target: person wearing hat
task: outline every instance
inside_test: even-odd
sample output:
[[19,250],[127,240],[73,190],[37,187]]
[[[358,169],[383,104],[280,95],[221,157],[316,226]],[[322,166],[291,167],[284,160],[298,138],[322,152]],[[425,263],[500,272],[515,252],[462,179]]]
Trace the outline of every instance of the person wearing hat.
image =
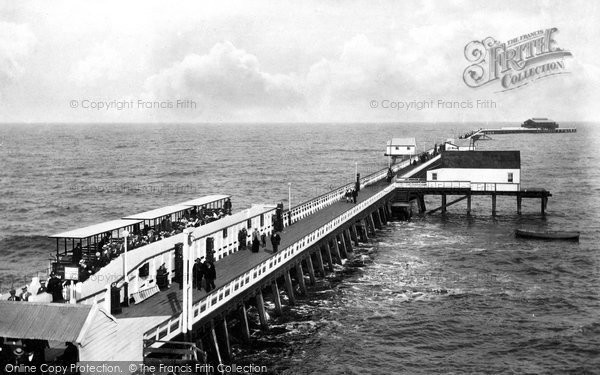
[[17,295],[16,297],[16,291],[13,289],[11,289],[10,292],[10,298],[9,296],[8,301],[20,301],[20,299]]
[[79,242],[73,250],[72,263],[77,264],[81,261],[82,257],[82,251],[81,242]]
[[61,302],[63,298],[62,295],[62,284],[60,280],[54,272],[52,272],[48,281],[47,287],[47,291],[52,295],[53,302]]
[[198,261],[196,271],[195,277],[196,279],[196,286],[197,290],[201,291],[202,289],[202,280],[206,277],[205,275],[206,267],[205,260],[204,256],[203,256],[196,260]]

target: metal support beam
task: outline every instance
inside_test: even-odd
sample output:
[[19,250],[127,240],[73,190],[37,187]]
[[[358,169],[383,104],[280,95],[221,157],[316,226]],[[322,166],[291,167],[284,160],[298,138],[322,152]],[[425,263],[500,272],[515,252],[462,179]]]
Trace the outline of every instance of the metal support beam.
[[278,287],[277,282],[275,279],[271,284],[271,288],[274,301],[277,314],[281,315],[282,313],[282,305],[281,301]]
[[453,202],[448,203],[447,202],[445,206],[441,206],[435,209],[428,211],[428,214],[431,214],[439,210],[442,210],[443,213],[444,209],[444,208],[452,205],[461,201],[465,199],[470,199],[470,195],[466,195],[464,196],[459,198],[452,201]]
[[290,274],[289,275],[289,270],[288,270],[284,272],[284,276],[286,289],[289,299],[289,301],[290,305],[294,305],[296,301],[295,302],[295,298],[293,286]]

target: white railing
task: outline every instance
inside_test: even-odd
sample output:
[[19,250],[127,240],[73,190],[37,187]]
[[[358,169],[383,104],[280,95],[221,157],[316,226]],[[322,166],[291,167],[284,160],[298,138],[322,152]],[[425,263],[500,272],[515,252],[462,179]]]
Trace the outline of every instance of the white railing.
[[[284,226],[287,226],[307,217],[308,216],[343,199],[344,195],[348,189],[354,188],[354,183],[350,183],[294,207],[283,214]],[[387,167],[370,175],[361,178],[360,181],[361,189],[384,179],[387,177]],[[395,173],[410,165],[409,161],[404,161],[392,166],[392,172]]]
[[397,179],[395,185],[396,188],[424,188],[447,189],[469,189],[472,191],[520,191],[520,184],[516,183],[483,183],[467,181],[428,181],[421,179]]
[[[333,232],[359,213],[394,190],[395,186],[392,184],[324,225],[318,229],[308,234],[298,241],[273,255],[263,262],[233,279],[193,305],[191,319],[194,324],[207,315],[216,310],[256,284],[276,270],[282,267],[290,260]],[[157,326],[145,332],[143,336],[143,340],[168,340],[181,333],[181,314],[177,314],[166,320]]]

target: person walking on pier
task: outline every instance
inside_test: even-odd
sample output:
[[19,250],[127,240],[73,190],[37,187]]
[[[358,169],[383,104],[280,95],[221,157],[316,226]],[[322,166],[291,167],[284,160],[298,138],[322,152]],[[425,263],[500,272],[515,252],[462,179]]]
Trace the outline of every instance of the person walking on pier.
[[252,251],[253,253],[257,253],[259,252],[260,244],[260,234],[257,228],[256,227],[253,231],[252,236]]
[[281,239],[280,235],[278,233],[274,231],[271,236],[271,241],[273,248],[273,253],[276,253],[278,250],[279,244],[280,246]]
[[216,270],[213,262],[209,261],[204,262],[205,266],[204,276],[206,280],[206,292],[208,293],[212,290],[216,288],[214,282],[216,278]]
[[353,203],[357,204],[357,199],[358,193],[357,189],[353,189],[352,192],[352,197]]
[[247,232],[245,228],[243,228],[239,231],[238,236],[238,240],[240,247],[241,250],[246,250]]

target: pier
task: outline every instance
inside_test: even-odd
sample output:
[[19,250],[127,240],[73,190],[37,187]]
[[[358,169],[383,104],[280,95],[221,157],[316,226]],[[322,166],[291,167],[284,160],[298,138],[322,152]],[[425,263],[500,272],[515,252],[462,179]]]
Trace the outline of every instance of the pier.
[[[265,299],[272,299],[277,314],[283,310],[281,292],[285,293],[290,306],[320,277],[324,277],[347,259],[352,258],[354,247],[371,241],[378,231],[391,220],[393,203],[417,204],[421,213],[427,213],[424,196],[439,195],[442,205],[428,212],[446,211],[448,206],[467,199],[467,213],[471,212],[471,196],[488,195],[492,197],[492,213],[496,214],[496,196],[513,196],[517,198],[519,214],[523,198],[540,198],[543,214],[551,193],[542,189],[523,189],[519,184],[479,183],[468,181],[432,181],[427,174],[443,165],[442,155],[432,148],[420,161],[407,160],[391,166],[392,179],[387,168],[363,177],[358,174],[355,181],[284,211],[281,205],[258,205],[195,228],[187,228],[181,233],[140,247],[120,255],[88,280],[78,283],[71,302],[92,307],[86,310],[71,309],[87,324],[74,334],[80,361],[143,361],[148,363],[179,354],[187,360],[210,352],[213,362],[226,363],[232,360],[230,337],[231,321],[239,322],[244,340],[250,339],[248,308],[253,307],[257,311],[262,329],[269,330],[269,320],[265,310]],[[191,274],[194,260],[201,256],[214,259],[217,273],[216,288],[208,293],[193,286]],[[122,218],[136,221],[112,223],[115,228],[121,228],[144,221],[156,223],[156,219],[199,206],[199,200]],[[280,232],[281,244],[275,253],[270,240],[255,253],[243,246],[255,229],[266,238],[275,231]],[[97,235],[93,229],[68,235],[88,238],[86,246],[96,249]],[[345,193],[352,188],[359,190],[356,203],[346,202]],[[210,196],[220,206],[229,196]],[[55,304],[41,305],[36,310],[41,314]],[[30,339],[53,339],[50,333],[42,337],[23,337]],[[166,277],[157,273],[161,265],[167,271]],[[453,195],[461,196],[448,204],[447,197]],[[245,228],[248,237],[239,236]],[[18,333],[11,329],[10,334],[17,338]],[[453,154],[472,151],[447,151]]]

